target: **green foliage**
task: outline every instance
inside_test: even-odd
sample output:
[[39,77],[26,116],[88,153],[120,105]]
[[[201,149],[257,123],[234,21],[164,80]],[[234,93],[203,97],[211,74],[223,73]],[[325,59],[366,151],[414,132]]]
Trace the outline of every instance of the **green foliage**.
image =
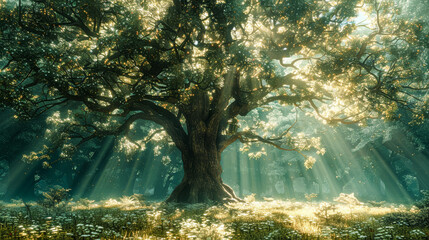
[[248,222],[244,221],[237,221],[232,223],[232,228],[236,230],[234,230],[234,239],[294,239],[298,239],[302,237],[300,233],[292,229],[285,228],[283,225],[277,222],[268,220],[268,221],[253,221]]
[[[334,2],[318,1],[230,1],[191,3],[180,1],[171,2],[165,1],[58,1],[42,0],[1,8],[2,43],[1,56],[1,105],[13,107],[19,117],[29,118],[57,105],[76,100],[86,105],[86,115],[101,114],[103,122],[122,121],[113,111],[119,110],[129,117],[133,111],[147,111],[154,107],[176,113],[187,109],[191,99],[195,100],[203,93],[210,101],[206,108],[215,109],[226,78],[227,66],[238,66],[239,83],[231,95],[226,97],[239,105],[241,111],[225,117],[227,122],[239,115],[245,115],[252,109],[276,101],[305,107],[308,100],[329,99],[327,106],[321,102],[311,106],[318,108],[314,114],[331,123],[347,120],[360,120],[379,112],[387,118],[394,116],[398,105],[405,107],[404,102],[415,103],[408,96],[414,94],[413,90],[423,88],[427,82],[424,65],[427,43],[426,27],[423,22],[407,22],[400,18],[393,3],[389,0],[379,4],[368,1],[344,0]],[[102,126],[96,119],[77,117],[63,123],[74,126],[67,132],[97,132],[97,136],[115,132],[113,126]],[[334,112],[327,110],[336,98],[341,99],[342,111]],[[283,63],[285,58],[302,59],[307,62],[301,66]],[[356,24],[358,18],[367,14],[375,23]],[[155,106],[145,106],[135,107],[143,101],[151,101]],[[293,75],[283,76],[278,72],[284,72],[294,67]],[[198,108],[189,106],[187,120]],[[74,137],[89,137],[76,134],[64,134],[63,138]],[[377,29],[369,34],[362,34],[361,29]],[[316,91],[322,87],[326,92]],[[425,117],[419,112],[416,117]],[[198,105],[202,101],[191,101]]]
[[429,192],[428,190],[424,190],[422,191],[421,192],[422,196],[421,200],[420,200],[414,204],[419,208],[422,209],[428,209],[429,207]]
[[390,213],[383,217],[382,221],[386,224],[396,224],[404,226],[404,225],[410,227],[422,227],[429,228],[429,208],[424,208],[415,213],[408,212],[396,213]]
[[[317,159],[300,152],[315,149],[323,155],[320,139],[288,129],[290,125],[265,126],[261,120],[266,117],[257,111],[273,110],[272,105],[290,106],[280,114],[285,115],[299,109],[327,124],[358,123],[374,118],[390,120],[400,119],[400,110],[412,112],[410,122],[421,123],[428,117],[429,95],[425,94],[429,84],[427,72],[429,48],[428,27],[423,20],[406,20],[393,0],[377,1],[342,0],[332,1],[319,0],[271,1],[234,0],[230,1],[87,0],[77,1],[30,0],[0,6],[0,106],[14,109],[16,118],[28,119],[61,107],[69,108],[67,112],[54,112],[48,121],[53,130],[46,133],[55,142],[39,153],[29,154],[28,159],[47,159],[53,149],[61,149],[60,159],[70,159],[79,146],[94,139],[112,135],[123,137],[123,150],[129,153],[143,150],[146,140],[136,133],[144,119],[159,125],[165,130],[164,138],[173,142],[185,156],[197,156],[196,149],[218,152],[206,156],[219,156],[224,149],[237,140],[249,145],[260,142],[285,150],[299,152],[306,168],[311,168]],[[238,119],[246,116],[258,118],[252,125]],[[264,155],[265,148],[250,155],[258,159]],[[280,132],[271,134],[271,128]]]
[[[164,204],[154,203],[130,209],[128,201],[116,201],[112,199],[110,201],[98,202],[89,207],[71,201],[72,210],[55,215],[51,215],[38,206],[32,206],[33,217],[30,223],[25,216],[25,209],[20,205],[5,204],[0,210],[0,238],[5,239],[66,239],[87,238],[112,239],[135,238],[192,239],[337,239],[427,239],[428,226],[419,223],[427,220],[427,212],[399,211],[394,208],[385,208],[385,213],[375,214],[380,208],[361,209],[360,216],[354,216],[349,213],[342,212],[341,207],[337,206],[337,218],[329,213],[326,222],[323,212],[320,218],[305,214],[325,209],[326,204],[309,204],[297,202],[285,202],[277,201],[244,203],[219,206],[211,206],[202,204],[190,205]],[[117,203],[116,207],[109,206],[113,200]],[[422,219],[426,213],[426,220]]]
[[145,197],[141,194],[133,194],[131,197],[133,200],[139,202],[140,205],[144,205],[146,200],[145,201]]
[[69,193],[70,189],[64,189],[64,188],[60,186],[56,186],[53,188],[49,189],[49,191],[43,193],[43,198],[37,202],[38,204],[39,205],[45,208],[50,209],[60,208],[65,206],[68,202],[69,198]]

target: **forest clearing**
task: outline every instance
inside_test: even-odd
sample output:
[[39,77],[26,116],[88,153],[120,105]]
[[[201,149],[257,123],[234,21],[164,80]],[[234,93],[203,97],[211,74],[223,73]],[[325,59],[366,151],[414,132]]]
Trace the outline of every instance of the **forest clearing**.
[[178,239],[268,239],[429,239],[429,0],[42,0],[0,0],[0,239]]
[[233,203],[221,205],[193,204],[189,205],[179,204],[166,204],[139,200],[139,196],[123,197],[117,200],[113,199],[98,202],[82,199],[77,202],[63,202],[53,208],[46,208],[34,203],[25,205],[21,201],[11,204],[3,204],[0,211],[0,235],[2,239],[192,239],[355,239],[429,239],[429,225],[428,208],[419,209],[415,206],[408,206],[375,202],[363,204],[351,195],[343,195],[334,202],[302,202],[291,200],[281,200],[267,199],[263,201],[255,201],[254,196],[250,195],[245,198],[243,203]]

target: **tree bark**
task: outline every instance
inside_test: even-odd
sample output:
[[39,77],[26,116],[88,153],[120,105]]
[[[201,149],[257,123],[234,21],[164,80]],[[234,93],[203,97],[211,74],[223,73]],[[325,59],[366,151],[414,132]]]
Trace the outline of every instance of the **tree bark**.
[[[198,203],[208,203],[212,202],[216,203],[225,202],[241,201],[235,194],[231,187],[223,183],[221,176],[222,170],[220,162],[220,153],[216,153],[215,155],[207,154],[207,158],[201,158],[194,155],[189,156],[182,153],[182,158],[184,165],[184,176],[181,183],[177,186],[167,200],[167,202]],[[210,151],[204,149],[203,151],[207,153]]]
[[207,148],[201,147],[190,147],[195,150],[187,153],[182,153],[182,157],[184,176],[181,182],[173,191],[166,201],[167,202],[192,203],[212,203],[231,202],[242,201],[235,194],[232,188],[225,184],[221,178],[222,168],[220,163],[221,157],[221,153],[208,147]]
[[168,131],[172,137],[176,145],[182,154],[182,160],[184,172],[184,176],[181,183],[174,189],[172,193],[166,201],[171,202],[194,203],[215,203],[233,201],[241,201],[235,194],[231,187],[223,183],[221,176],[222,171],[221,162],[221,153],[225,147],[221,147],[221,134],[222,130],[221,126],[222,118],[226,115],[225,111],[232,92],[232,83],[236,75],[236,68],[231,68],[226,75],[223,87],[219,94],[215,95],[213,101],[214,105],[210,103],[208,92],[197,89],[193,92],[193,96],[190,100],[189,104],[181,109],[186,120],[186,131],[188,132],[181,135],[187,137],[173,136],[178,131]]

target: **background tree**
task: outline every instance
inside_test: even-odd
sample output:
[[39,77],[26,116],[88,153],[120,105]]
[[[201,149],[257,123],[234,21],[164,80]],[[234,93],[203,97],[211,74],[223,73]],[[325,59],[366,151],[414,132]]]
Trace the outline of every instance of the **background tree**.
[[[0,19],[1,38],[0,59],[2,63],[0,78],[0,101],[2,105],[13,108],[18,118],[31,118],[59,105],[66,105],[72,109],[64,120],[58,120],[63,126],[57,142],[62,144],[65,158],[74,152],[76,147],[92,139],[108,135],[126,135],[138,124],[137,120],[150,120],[161,126],[181,153],[184,171],[183,179],[170,196],[167,201],[194,202],[237,200],[233,190],[221,181],[220,153],[234,141],[267,143],[283,150],[300,152],[311,147],[303,136],[292,136],[287,125],[282,132],[268,136],[256,127],[239,129],[237,118],[273,102],[295,106],[330,124],[361,122],[368,118],[395,118],[399,106],[412,113],[413,119],[422,120],[427,116],[427,91],[428,39],[427,30],[421,22],[410,22],[400,16],[398,7],[391,1],[362,0],[234,1],[155,1],[43,0],[22,1],[10,2],[1,8]],[[308,168],[314,163],[314,158],[309,157],[305,163]],[[142,140],[130,141],[138,147]],[[84,105],[76,109],[76,103]]]
[[[40,142],[44,141],[41,137],[46,126],[43,116],[24,122],[15,119],[12,121],[2,121],[2,133],[0,139],[0,159],[3,163],[1,168],[3,177],[1,182],[6,186],[4,190],[4,197],[8,199],[13,198],[21,198],[25,200],[35,199],[35,185],[40,179],[34,177],[39,174],[43,169],[41,164],[41,160],[30,161],[29,159],[23,158],[23,153],[28,154],[35,148],[37,149],[43,146]],[[3,119],[8,119],[13,116],[13,112],[9,111],[0,112],[0,117]]]

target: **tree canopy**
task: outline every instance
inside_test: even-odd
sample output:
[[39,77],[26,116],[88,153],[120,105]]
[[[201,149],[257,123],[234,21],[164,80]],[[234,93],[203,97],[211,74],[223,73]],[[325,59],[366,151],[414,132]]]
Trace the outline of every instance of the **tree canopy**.
[[[364,123],[367,118],[401,118],[398,108],[412,113],[412,122],[422,122],[428,116],[428,29],[423,20],[410,20],[403,16],[399,4],[386,0],[298,0],[294,1],[254,0],[174,0],[170,1],[130,0],[105,1],[101,0],[22,0],[3,3],[0,10],[0,105],[16,110],[16,118],[30,118],[62,105],[73,110],[67,115],[50,118],[63,126],[58,137],[70,152],[78,145],[92,139],[110,135],[127,134],[137,120],[148,120],[160,124],[182,154],[185,178],[169,199],[173,201],[197,202],[235,197],[233,191],[220,180],[220,153],[233,142],[263,142],[284,150],[297,151],[308,149],[312,142],[303,144],[302,138],[290,134],[290,125],[275,134],[263,134],[263,126],[240,128],[238,117],[247,115],[253,110],[275,103],[300,109],[329,124]],[[220,189],[201,193],[203,186],[191,187],[209,175]],[[137,146],[143,142],[137,140],[131,142]]]

